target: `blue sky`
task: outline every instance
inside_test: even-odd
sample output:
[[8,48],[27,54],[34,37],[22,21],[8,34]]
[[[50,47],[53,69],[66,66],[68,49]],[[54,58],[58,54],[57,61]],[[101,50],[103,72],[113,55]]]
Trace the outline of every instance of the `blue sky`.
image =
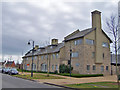
[[[35,40],[35,44],[42,46],[46,45],[49,42],[51,42],[50,39],[55,38],[59,39],[60,43],[64,38],[67,35],[78,29],[83,30],[91,27],[91,12],[95,10],[97,10],[101,11],[102,19],[102,27],[105,31],[106,27],[105,22],[106,22],[106,18],[109,18],[112,13],[116,14],[117,16],[117,0],[110,0],[105,2],[100,0],[96,2],[92,0],[89,2],[86,0],[84,2],[80,0],[54,0],[23,0],[20,2],[16,2],[16,0],[7,0],[3,2],[1,2],[2,6],[2,40],[2,51],[4,60],[8,60],[9,59],[17,61],[18,59],[21,63],[21,59],[22,51],[24,55],[32,46],[28,46],[27,43],[29,39]],[[2,60],[2,55],[0,55],[0,60]]]

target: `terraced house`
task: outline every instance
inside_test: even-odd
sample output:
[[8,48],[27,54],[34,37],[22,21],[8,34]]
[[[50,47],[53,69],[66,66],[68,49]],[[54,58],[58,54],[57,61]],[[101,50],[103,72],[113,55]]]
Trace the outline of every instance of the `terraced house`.
[[[112,43],[112,41],[110,39],[102,29],[101,24],[101,12],[96,10],[92,12],[92,27],[84,30],[77,30],[65,37],[64,38],[63,42],[59,43],[58,44],[58,39],[52,39],[51,43],[52,44],[44,47],[39,47],[35,49],[34,54],[34,61],[33,69],[37,71],[45,71],[50,70],[48,71],[53,72],[56,70],[59,72],[59,68],[60,64],[68,64],[68,60],[70,60],[70,49],[72,53],[71,58],[71,64],[73,68],[72,73],[89,74],[102,74],[100,73],[106,74],[110,74],[110,62],[111,64],[110,57],[110,43]],[[27,52],[23,58],[23,63],[24,69],[31,70],[32,56],[32,51],[30,50],[31,51]]]

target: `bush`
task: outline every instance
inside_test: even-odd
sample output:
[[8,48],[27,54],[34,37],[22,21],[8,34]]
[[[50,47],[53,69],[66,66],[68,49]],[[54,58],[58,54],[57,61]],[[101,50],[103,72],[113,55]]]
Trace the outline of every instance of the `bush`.
[[[62,73],[70,73],[70,67],[67,65],[63,64],[59,66],[59,72]],[[71,72],[73,69],[73,67],[71,67]]]
[[58,71],[56,70],[55,69],[54,74],[58,74]]

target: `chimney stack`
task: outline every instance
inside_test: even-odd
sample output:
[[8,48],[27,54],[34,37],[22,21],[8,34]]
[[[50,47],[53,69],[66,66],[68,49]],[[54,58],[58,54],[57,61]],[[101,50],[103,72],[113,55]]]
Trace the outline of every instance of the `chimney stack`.
[[58,43],[58,39],[52,39],[51,44],[53,45],[57,45]]
[[35,45],[35,49],[36,51],[39,47],[39,45]]
[[96,28],[101,29],[101,12],[96,10],[90,13],[92,13],[92,28]]

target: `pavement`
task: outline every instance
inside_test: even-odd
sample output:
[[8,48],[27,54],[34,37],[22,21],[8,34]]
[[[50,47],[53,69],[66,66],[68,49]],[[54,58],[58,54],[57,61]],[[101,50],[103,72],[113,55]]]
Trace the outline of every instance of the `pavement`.
[[[116,82],[117,80],[117,76],[116,75],[112,75],[111,77],[111,75],[107,76],[93,77],[78,78],[71,77],[58,75],[50,74],[52,76],[57,76],[65,78],[66,79],[33,79],[36,81],[40,83],[46,83],[58,85],[71,84],[87,83],[96,82]],[[31,74],[29,73],[19,73],[22,74]],[[41,73],[39,74],[45,75],[47,74],[43,74]]]

